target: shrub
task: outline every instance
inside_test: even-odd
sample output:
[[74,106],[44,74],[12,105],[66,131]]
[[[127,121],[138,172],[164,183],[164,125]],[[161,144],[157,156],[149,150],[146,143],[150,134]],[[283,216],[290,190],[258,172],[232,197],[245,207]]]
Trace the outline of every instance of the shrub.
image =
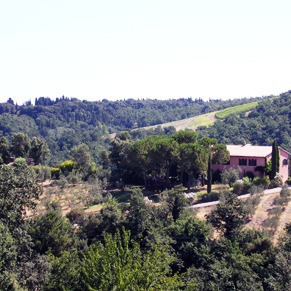
[[62,162],[59,167],[59,168],[63,174],[67,175],[68,173],[74,171],[72,170],[76,169],[76,165],[77,166],[76,162],[75,162],[71,160],[67,160],[63,162]]
[[[212,181],[213,183],[220,182],[221,182],[221,171],[219,170],[215,170],[217,171],[213,171],[212,176]],[[290,182],[291,184],[291,181]]]
[[243,193],[244,187],[243,183],[239,182],[235,182],[233,185],[233,193],[235,193],[237,195],[241,195]]
[[215,201],[218,201],[220,197],[220,194],[216,192],[212,192],[207,194],[202,195],[197,203],[203,203]]
[[289,176],[287,180],[284,182],[290,186],[291,184],[291,177]]
[[279,173],[277,173],[273,180],[272,179],[269,187],[270,189],[279,187],[283,185],[283,182],[281,176],[280,177]]
[[51,178],[51,171],[49,167],[47,167],[38,165],[36,166],[31,166],[31,168],[35,171],[37,178],[37,180],[44,181]]
[[223,171],[221,175],[222,183],[225,184],[229,184],[230,187],[232,187],[233,183],[239,179],[239,173],[242,171],[239,169],[229,168],[231,169]]
[[77,208],[78,209],[74,209],[70,211],[70,212],[66,214],[66,216],[72,224],[78,223],[77,224],[81,223],[84,219],[84,215],[85,213],[83,209]]
[[66,178],[68,182],[69,183],[75,185],[81,182],[81,177],[79,173],[80,172],[78,172],[75,170],[74,170],[68,174]]
[[247,182],[235,182],[233,185],[233,193],[235,193],[237,195],[241,195],[249,193],[251,186],[251,184]]
[[260,186],[252,185],[250,188],[250,194],[253,195],[260,195],[264,193],[264,188],[263,188]]
[[245,174],[245,176],[252,180],[254,177],[254,173],[250,171],[247,171]]
[[265,188],[263,189],[268,189],[270,185],[271,181],[270,182],[269,176],[265,176],[261,178],[260,177],[256,177],[253,179],[253,183],[255,186],[259,186]]
[[61,169],[57,168],[50,167],[49,170],[50,168],[51,175],[51,179],[59,179],[60,175],[60,170]]
[[291,195],[291,191],[289,189],[287,184],[284,184],[282,187],[281,191],[280,192],[280,196],[283,197],[290,197]]

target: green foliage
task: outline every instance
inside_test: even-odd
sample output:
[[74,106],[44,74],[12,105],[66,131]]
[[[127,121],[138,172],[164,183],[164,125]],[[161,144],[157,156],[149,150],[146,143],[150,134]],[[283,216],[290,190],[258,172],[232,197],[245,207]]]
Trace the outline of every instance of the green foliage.
[[32,221],[30,227],[29,232],[31,236],[34,243],[34,247],[37,252],[41,254],[45,254],[49,251],[55,256],[61,256],[62,252],[66,250],[71,247],[73,242],[72,229],[70,223],[58,212],[50,209],[47,213],[37,218]]
[[249,179],[248,181],[243,180],[243,182],[237,181],[239,182],[235,182],[232,186],[233,186],[233,193],[238,194],[236,195],[241,195],[249,193],[252,185],[252,183]]
[[11,145],[11,149],[12,155],[13,153],[15,157],[24,157],[24,158],[28,157],[28,155],[30,148],[30,141],[29,136],[22,132],[20,132],[15,134],[12,137]]
[[240,169],[229,168],[231,169],[225,170],[221,173],[221,179],[223,184],[227,184],[231,187],[239,178],[239,175],[241,171]]
[[220,193],[216,192],[209,192],[211,193],[204,194],[200,196],[198,201],[196,202],[199,203],[203,203],[215,201],[218,201],[220,197]]
[[220,196],[221,202],[217,206],[217,208],[210,213],[207,217],[208,222],[210,222],[213,226],[215,228],[222,233],[225,237],[233,240],[238,232],[241,228],[245,222],[247,216],[247,212],[244,205],[244,202],[237,198],[237,196],[230,192],[226,191]]
[[49,158],[50,152],[50,151],[46,142],[44,139],[38,137],[34,137],[31,141],[31,145],[30,149],[29,156],[30,157],[34,160],[34,164],[37,165],[41,163],[45,163],[48,158]]
[[223,119],[231,115],[235,114],[239,114],[250,110],[254,108],[258,105],[258,102],[253,102],[251,103],[243,104],[238,106],[227,108],[216,113],[216,117],[222,119]]
[[270,179],[273,180],[277,174],[278,172],[279,174],[280,161],[279,150],[276,139],[273,141],[272,148],[271,166],[271,170]]
[[51,179],[52,175],[51,170],[49,167],[41,166],[37,165],[39,166],[31,166],[31,168],[35,171],[37,179],[37,180],[44,181],[48,179]]
[[63,162],[59,165],[59,169],[60,169],[62,173],[67,174],[70,172],[71,172],[75,169],[76,169],[77,166],[76,162],[75,162],[71,160],[67,160]]
[[0,140],[0,156],[2,160],[2,164],[3,163],[7,164],[9,161],[10,156],[9,147],[9,143],[6,137],[1,137]]
[[256,186],[263,187],[264,189],[268,189],[271,183],[270,178],[269,180],[269,176],[266,176],[262,177],[255,177],[253,180],[253,184]]
[[51,173],[51,178],[54,179],[59,179],[60,173],[60,168],[56,168],[50,167],[49,169]]
[[35,199],[39,199],[38,198],[42,192],[41,188],[36,182],[36,178],[35,174],[33,170],[27,166],[25,162],[15,161],[15,163],[11,166],[2,165],[0,168],[0,206],[1,210],[0,215],[0,221],[12,227],[15,227],[20,224],[23,220],[23,214],[26,208],[33,208],[35,205]]
[[172,241],[171,245],[177,253],[184,264],[184,267],[187,268],[190,266],[195,265],[196,268],[207,265],[210,260],[210,242],[209,238],[211,232],[209,226],[203,221],[193,216],[189,216],[186,218],[178,219],[175,223],[171,224],[166,230],[166,233],[171,237]]
[[82,279],[87,290],[177,290],[181,284],[176,276],[171,274],[171,270],[169,266],[173,259],[167,252],[167,250],[156,247],[153,250],[143,253],[138,244],[130,239],[130,234],[123,230],[121,234],[119,230],[114,236],[110,235],[105,235],[105,241],[104,245],[100,243],[96,243],[89,248],[88,252],[84,254],[82,273]]
[[79,256],[77,251],[78,250],[74,249],[70,251],[63,251],[60,257],[56,257],[49,252],[49,257],[51,265],[51,271],[49,279],[45,285],[43,290],[77,290],[80,285],[80,281],[81,265]]
[[167,194],[167,200],[166,198],[167,203],[172,215],[174,221],[176,221],[180,218],[184,208],[188,203],[183,193],[183,189],[181,186],[177,186],[172,189],[166,192]]
[[207,193],[211,193],[212,187],[212,159],[210,155],[209,156],[208,162],[207,175]]
[[76,166],[77,170],[81,172],[84,178],[87,179],[91,174],[96,172],[96,167],[94,164],[93,158],[90,151],[89,147],[85,144],[81,144],[77,146],[76,146],[71,150],[70,155],[72,159],[76,164]]
[[181,130],[172,135],[172,137],[173,139],[180,144],[189,143],[195,143],[197,140],[197,135],[194,131],[186,130]]
[[290,91],[280,95],[278,98],[268,98],[259,102],[258,106],[252,109],[248,114],[234,115],[229,116],[222,120],[215,122],[213,126],[209,127],[199,128],[198,133],[199,137],[207,137],[216,138],[219,143],[232,144],[243,144],[244,140],[251,144],[264,145],[269,146],[276,139],[278,145],[290,152],[291,148],[291,137],[290,118],[291,92]]

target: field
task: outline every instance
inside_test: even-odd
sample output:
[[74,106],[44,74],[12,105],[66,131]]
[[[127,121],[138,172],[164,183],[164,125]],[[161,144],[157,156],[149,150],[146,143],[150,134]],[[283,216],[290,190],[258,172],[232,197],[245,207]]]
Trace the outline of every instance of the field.
[[215,121],[216,119],[215,114],[218,112],[210,112],[212,113],[208,113],[201,115],[185,119],[170,122],[152,126],[143,127],[142,129],[154,129],[159,126],[163,127],[162,128],[170,126],[174,126],[177,131],[179,130],[188,129],[196,130],[198,126],[208,126],[212,125]]
[[234,114],[238,114],[249,111],[257,106],[259,102],[251,102],[253,103],[249,103],[236,106],[224,109],[220,111],[216,112],[215,118],[223,119],[229,116]]

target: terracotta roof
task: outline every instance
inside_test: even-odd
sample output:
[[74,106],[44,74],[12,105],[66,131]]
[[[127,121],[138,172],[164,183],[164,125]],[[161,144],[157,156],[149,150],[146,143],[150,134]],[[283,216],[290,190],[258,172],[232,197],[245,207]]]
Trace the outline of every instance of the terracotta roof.
[[247,145],[227,145],[227,149],[230,153],[230,156],[253,157],[266,157],[272,153],[272,146],[254,146],[250,144],[245,144]]

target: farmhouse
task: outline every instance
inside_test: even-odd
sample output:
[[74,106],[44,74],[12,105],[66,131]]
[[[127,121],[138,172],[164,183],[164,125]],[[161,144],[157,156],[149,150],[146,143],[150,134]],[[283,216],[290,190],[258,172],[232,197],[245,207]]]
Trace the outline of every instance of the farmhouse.
[[[241,178],[245,175],[251,173],[255,176],[261,176],[263,175],[266,164],[267,161],[271,160],[272,152],[272,146],[256,146],[249,144],[244,145],[227,145],[227,149],[230,154],[230,160],[227,164],[221,165],[212,165],[213,172],[218,170],[222,171],[231,168],[240,168],[241,172],[240,174]],[[280,159],[279,174],[280,174],[284,183],[287,180],[289,175],[289,158],[291,154],[285,150],[279,147]]]

